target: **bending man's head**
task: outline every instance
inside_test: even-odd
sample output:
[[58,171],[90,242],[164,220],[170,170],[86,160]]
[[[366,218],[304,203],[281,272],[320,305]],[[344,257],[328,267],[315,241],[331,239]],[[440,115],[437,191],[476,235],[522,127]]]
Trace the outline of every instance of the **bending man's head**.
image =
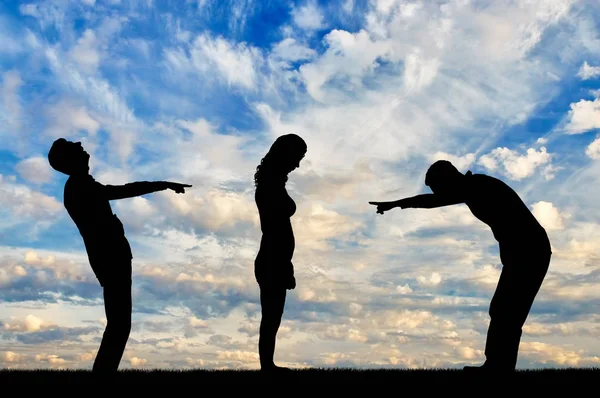
[[457,188],[463,180],[464,174],[458,171],[452,163],[446,160],[438,160],[429,167],[425,177],[425,184],[435,193],[448,193]]

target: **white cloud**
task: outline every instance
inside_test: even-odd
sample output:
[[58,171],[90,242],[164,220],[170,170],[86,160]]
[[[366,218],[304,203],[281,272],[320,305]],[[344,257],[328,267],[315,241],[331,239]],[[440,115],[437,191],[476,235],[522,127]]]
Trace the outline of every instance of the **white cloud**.
[[231,5],[231,15],[229,19],[229,26],[230,30],[234,32],[238,30],[243,31],[245,27],[247,18],[251,16],[252,12],[255,8],[254,4],[254,0],[238,0]]
[[90,362],[94,360],[96,356],[96,351],[89,351],[91,352],[86,352],[79,355],[79,360],[83,362]]
[[46,108],[46,115],[50,123],[46,131],[47,134],[54,138],[62,137],[67,138],[79,135],[80,130],[86,131],[89,135],[94,136],[100,127],[100,123],[88,113],[88,109],[84,106],[79,105],[67,100],[62,100]]
[[135,357],[130,358],[130,362],[131,366],[136,367],[143,366],[147,364],[147,359]]
[[309,93],[313,98],[319,101],[326,101],[326,92],[322,88],[333,78],[347,77],[350,85],[359,88],[363,86],[362,79],[366,74],[375,70],[378,65],[377,58],[386,56],[390,49],[389,43],[384,41],[374,41],[366,30],[355,33],[335,29],[325,35],[323,40],[328,46],[326,52],[312,63],[302,65],[299,70]]
[[442,280],[442,278],[440,274],[436,272],[435,272],[428,276],[429,277],[423,276],[418,276],[417,279],[420,285],[430,287],[436,286],[440,284]]
[[354,0],[345,0],[345,1],[342,7],[345,12],[348,13],[352,13],[352,12],[354,8]]
[[367,335],[364,332],[351,327],[352,326],[340,325],[332,325],[327,327],[324,331],[320,331],[316,333],[317,337],[324,340],[349,341],[361,343],[365,343],[368,339]]
[[[597,222],[570,221],[562,230],[555,232],[552,238],[553,251],[554,255],[553,266],[556,272],[571,274],[588,274],[590,270],[600,266],[600,257],[598,253],[600,249],[600,229]],[[588,284],[585,288],[581,285],[571,285],[572,292],[563,291],[562,293],[576,296],[587,295],[591,293],[588,289],[593,288],[594,284]],[[576,214],[567,214],[561,213],[562,219],[575,218]],[[557,283],[562,281],[562,279],[557,279]],[[560,285],[554,286],[558,289]]]
[[94,6],[96,1],[97,0],[83,0],[83,3],[90,6]]
[[591,158],[596,160],[600,159],[600,137],[597,136],[586,148],[585,151],[586,155]]
[[256,164],[249,162],[247,152],[242,147],[249,148],[252,143],[249,136],[238,134],[223,134],[219,133],[216,126],[203,119],[195,120],[177,120],[171,125],[158,125],[156,129],[161,137],[152,142],[147,143],[171,161],[156,165],[157,172],[162,174],[166,168],[169,174],[177,176],[186,181],[180,181],[193,185],[193,190],[197,192],[197,188],[218,185],[231,180],[236,181],[243,177],[246,181],[251,180]]
[[[348,159],[363,158],[365,145],[369,145],[369,160],[374,163],[382,160],[401,163],[407,157],[438,152],[452,152],[455,148],[466,151],[450,131],[470,131],[463,134],[461,139],[484,140],[485,134],[482,129],[472,130],[473,122],[483,120],[522,121],[537,101],[547,83],[540,75],[534,76],[514,67],[513,59],[526,56],[514,49],[514,57],[496,57],[492,63],[482,54],[495,47],[487,39],[477,42],[474,47],[464,46],[465,41],[473,42],[451,27],[483,17],[466,7],[452,5],[444,9],[444,14],[431,8],[432,14],[406,9],[390,16],[391,20],[378,14],[368,14],[385,28],[385,34],[380,34],[370,25],[364,30],[353,33],[334,29],[324,37],[325,52],[299,68],[307,92],[322,104],[282,114],[263,105],[259,111],[269,123],[274,136],[294,130],[310,143],[307,157],[315,168],[344,167]],[[407,93],[401,68],[408,57],[415,75],[412,93]],[[534,6],[520,20],[554,19],[555,14],[545,12],[538,16]],[[497,9],[486,7],[484,14],[492,10],[500,16],[504,15],[502,7],[509,8],[514,15],[515,11],[505,4]],[[439,68],[426,69],[429,62],[439,63]],[[486,28],[487,24],[471,26],[476,31]],[[506,18],[510,32],[512,19]],[[545,22],[540,21],[540,29],[546,27]],[[386,61],[386,68],[380,68],[382,61]],[[346,139],[338,140],[341,133]],[[471,153],[477,148],[467,148]]]
[[374,3],[377,11],[382,14],[387,15],[391,13],[394,8],[398,6],[400,2],[397,0],[371,0],[372,5]]
[[193,358],[187,357],[186,359],[186,363],[191,366],[196,367],[201,367],[205,366],[206,362],[203,359],[199,358]]
[[322,204],[314,204],[306,207],[300,206],[292,221],[294,228],[294,232],[297,244],[307,248],[322,250],[329,247],[327,240],[333,238],[341,238],[346,234],[360,227],[361,222],[340,214],[334,210],[327,209]]
[[13,352],[14,351],[5,351],[3,354],[3,362],[8,363],[17,363],[22,361],[23,360],[25,356],[21,354]]
[[4,323],[3,327],[5,331],[26,332],[36,332],[49,327],[53,326],[39,318],[33,315],[29,314],[25,318],[12,320]]
[[147,197],[134,197],[124,201],[119,201],[113,205],[114,207],[119,214],[120,219],[126,224],[140,231],[145,225],[153,220],[157,213],[157,208]]
[[126,162],[127,160],[134,151],[137,140],[137,131],[129,127],[115,126],[114,125],[107,128],[111,136],[110,144],[113,153],[117,154],[121,162]]
[[548,325],[532,323],[529,323],[523,326],[523,333],[527,335],[541,336],[546,335],[550,335],[552,332],[552,330]]
[[299,27],[306,30],[316,30],[325,28],[326,24],[324,20],[324,16],[316,1],[314,0],[308,0],[305,4],[298,7],[294,7],[291,13],[294,23]]
[[563,216],[555,206],[550,202],[543,201],[539,201],[532,205],[532,213],[537,219],[543,227],[549,231],[561,230],[565,228]]
[[59,212],[63,211],[63,205],[56,200],[55,198],[33,190],[26,186],[15,182],[13,178],[5,176],[0,174],[0,203],[5,210],[9,209],[14,216],[27,218],[31,217],[35,219],[53,219]]
[[[73,128],[86,129],[91,132],[98,129],[98,124],[103,126],[111,135],[110,144],[116,157],[121,161],[125,161],[132,152],[135,141],[136,131],[143,126],[137,119],[132,111],[121,97],[118,91],[112,87],[108,81],[91,75],[83,74],[69,63],[65,63],[62,55],[54,48],[45,48],[45,55],[54,73],[65,88],[80,96],[87,104],[86,108],[94,111],[94,118],[89,117],[87,109],[84,111],[81,105],[77,105],[79,111],[65,124]],[[48,111],[50,116],[55,118],[50,123],[50,133],[54,135],[59,134],[56,126],[60,126],[65,123],[59,120],[63,115],[59,114],[61,106],[73,106],[69,100],[62,100]]]
[[73,48],[70,53],[70,57],[87,73],[94,73],[97,71],[100,61],[100,55],[97,48],[98,42],[95,32],[90,29],[86,29]]
[[437,59],[424,59],[419,50],[407,55],[405,59],[404,72],[404,82],[407,92],[411,93],[422,89],[430,85],[436,76],[440,63]]
[[28,181],[39,184],[45,183],[51,181],[53,176],[54,171],[49,165],[47,158],[39,156],[31,157],[20,162],[15,167],[20,176]]
[[73,256],[65,253],[58,253],[58,258],[56,253],[51,253],[44,255],[45,253],[33,250],[25,250],[23,262],[28,266],[34,268],[34,271],[39,270],[49,270],[55,279],[67,281],[84,281],[93,278],[90,272],[87,256],[84,251],[77,262],[73,261]]
[[164,198],[174,211],[180,215],[191,221],[196,225],[206,228],[210,230],[223,232],[228,230],[235,231],[240,224],[244,223],[248,223],[254,226],[258,226],[258,214],[254,202],[245,195],[233,192],[228,192],[217,189],[211,189],[201,196],[191,192],[184,195],[169,195]]
[[27,270],[26,272],[25,268],[20,265],[16,265],[13,271],[15,275],[20,276],[26,276],[27,274]]
[[489,9],[490,13],[483,13],[487,17],[477,21],[488,26],[481,26],[494,46],[488,50],[499,55],[506,56],[510,52],[520,55],[524,55],[538,44],[543,36],[544,30],[555,24],[567,15],[574,2],[570,0],[562,0],[558,1],[545,1],[538,4],[532,3],[517,8],[506,7],[506,2],[500,2]]
[[206,320],[200,319],[199,319],[194,316],[195,317],[190,317],[188,320],[189,326],[193,327],[194,328],[199,328],[204,329],[209,328],[209,324]]
[[400,294],[409,294],[413,292],[413,289],[407,284],[404,285],[396,287],[396,292]]
[[456,350],[458,354],[459,354],[461,358],[469,360],[476,360],[474,359],[484,358],[484,351],[479,349],[475,349],[471,347],[457,347]]
[[585,61],[583,65],[581,67],[577,75],[579,77],[583,80],[591,79],[600,76],[600,66],[591,66]]
[[[487,154],[480,157],[478,163],[490,170],[494,171],[500,169],[510,178],[514,180],[520,180],[532,176],[537,168],[551,162],[552,155],[547,152],[545,147],[541,147],[539,151],[534,148],[528,148],[525,155],[520,155],[517,151],[504,147],[498,147]],[[551,178],[552,174],[547,177]]]
[[50,354],[42,353],[40,354],[36,354],[35,357],[35,361],[38,362],[43,362],[47,363],[52,367],[63,368],[63,365],[67,365],[67,361],[63,358],[62,358],[58,355],[54,354]]
[[[4,32],[0,31],[0,51],[4,56],[8,55],[17,54],[23,52],[24,46],[22,42],[17,38],[11,36],[11,35]],[[25,43],[29,44],[30,43],[26,40],[30,37],[25,37]]]
[[55,28],[57,32],[62,33],[66,30],[68,30],[68,8],[74,5],[65,2],[50,0],[42,0],[34,3],[26,4],[22,4],[19,8],[21,14],[30,16],[36,18],[42,29]]
[[536,342],[522,342],[520,349],[523,357],[530,357],[543,363],[547,363],[573,367],[577,367],[583,359],[582,352],[581,350],[574,351],[566,349],[561,346],[545,343],[534,341]]
[[328,303],[337,302],[338,298],[335,293],[330,289],[325,288],[321,287],[298,287],[298,296],[299,300],[307,302],[322,303]]
[[238,361],[244,363],[250,363],[258,361],[258,353],[251,351],[243,351],[238,350],[234,351],[217,351],[217,358],[221,360],[234,361]]
[[351,315],[356,316],[357,316],[362,313],[363,307],[363,306],[357,303],[350,303],[349,306],[349,308]]
[[273,48],[271,54],[274,58],[279,59],[285,61],[290,61],[292,62],[310,59],[316,55],[316,51],[298,42],[296,39],[288,37],[277,43]]
[[21,125],[21,119],[22,107],[18,92],[23,83],[20,74],[17,70],[9,70],[11,71],[4,72],[2,76],[2,88],[1,86],[2,104],[6,112],[3,116],[0,108],[0,115],[7,119],[14,128],[19,128]]
[[363,321],[371,325],[376,328],[389,329],[398,331],[401,330],[411,330],[420,334],[427,334],[432,329],[442,329],[438,332],[445,330],[451,330],[456,327],[452,322],[448,322],[433,314],[432,312],[423,310],[411,310],[389,311],[379,311],[371,314]]
[[592,101],[586,100],[581,100],[575,103],[570,103],[570,109],[567,116],[568,122],[566,129],[567,134],[579,134],[600,128],[600,98],[596,98]]
[[432,163],[439,160],[448,160],[460,171],[468,169],[474,162],[476,158],[475,153],[470,153],[460,156],[450,154],[443,152],[437,152],[430,157]]
[[38,10],[36,4],[30,3],[32,4],[24,4],[20,5],[19,9],[21,13],[21,14],[36,17],[39,15]]
[[177,66],[184,66],[190,62],[196,69],[202,73],[208,73],[213,69],[226,81],[228,85],[237,85],[247,89],[254,89],[257,83],[258,78],[256,70],[262,60],[260,50],[244,43],[234,43],[222,37],[213,38],[208,34],[202,34],[195,39],[190,49],[191,61],[183,60],[170,50],[166,53],[168,61]]

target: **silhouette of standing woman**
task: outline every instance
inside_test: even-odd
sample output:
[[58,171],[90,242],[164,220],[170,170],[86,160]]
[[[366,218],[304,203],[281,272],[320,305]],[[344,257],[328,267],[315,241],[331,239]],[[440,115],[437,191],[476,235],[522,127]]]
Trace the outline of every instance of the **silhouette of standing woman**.
[[92,368],[94,373],[112,373],[117,371],[130,334],[132,310],[131,288],[132,282],[132,253],[121,222],[111,209],[110,200],[129,198],[163,190],[170,189],[178,193],[184,193],[187,185],[163,181],[153,182],[141,181],[120,185],[104,185],[96,181],[89,173],[89,155],[83,148],[80,142],[73,142],[60,138],[53,142],[47,157],[52,168],[69,176],[64,186],[64,206],[81,234],[92,270],[103,288],[104,305],[107,323],[100,346]]
[[287,291],[295,288],[296,284],[292,259],[295,246],[295,241],[290,218],[296,211],[296,204],[286,191],[285,185],[289,173],[298,167],[307,150],[306,144],[302,138],[294,134],[287,134],[277,138],[257,168],[254,178],[256,187],[255,200],[260,218],[262,237],[254,268],[256,279],[260,288],[260,298],[262,315],[259,336],[259,351],[261,371],[290,370],[275,365],[273,360],[277,333],[282,319]]
[[515,370],[522,329],[535,298],[542,284],[548,269],[551,257],[551,245],[545,230],[513,189],[500,180],[483,174],[461,173],[448,161],[440,160],[431,165],[426,174],[425,183],[434,192],[390,202],[368,202],[377,206],[377,213],[381,214],[396,207],[405,208],[434,208],[465,203],[474,216],[489,226],[495,238],[499,242],[500,257],[503,267],[497,287],[490,304],[489,314],[491,319],[488,331],[485,349],[486,361],[481,367],[465,367],[465,371],[507,371],[511,372]]

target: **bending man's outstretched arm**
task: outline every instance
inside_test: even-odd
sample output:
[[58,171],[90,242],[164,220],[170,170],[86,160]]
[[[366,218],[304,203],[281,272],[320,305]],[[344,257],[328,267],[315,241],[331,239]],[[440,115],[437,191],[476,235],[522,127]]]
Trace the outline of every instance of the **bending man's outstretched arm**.
[[139,196],[167,189],[171,189],[178,193],[185,193],[185,187],[191,187],[191,185],[162,181],[151,182],[145,181],[139,181],[120,185],[103,185],[103,190],[108,200],[114,200]]
[[451,205],[462,203],[465,201],[457,197],[453,197],[436,194],[422,194],[415,196],[401,199],[396,201],[384,202],[368,202],[371,204],[377,206],[377,213],[382,214],[387,211],[397,207],[403,208],[434,208]]

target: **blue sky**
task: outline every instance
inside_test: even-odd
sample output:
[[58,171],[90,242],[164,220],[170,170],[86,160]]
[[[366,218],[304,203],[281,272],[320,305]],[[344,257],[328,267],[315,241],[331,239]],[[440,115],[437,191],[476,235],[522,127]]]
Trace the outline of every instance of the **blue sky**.
[[489,305],[501,267],[492,233],[462,206],[431,210],[395,210],[379,217],[368,201],[391,200],[426,192],[423,180],[426,169],[435,159],[450,159],[459,169],[494,175],[514,187],[550,234],[554,254],[550,270],[528,319],[522,341],[518,367],[597,366],[599,361],[600,209],[598,204],[600,167],[600,6],[593,0],[503,1],[461,1],[343,0],[337,1],[175,0],[34,1],[0,3],[0,361],[3,367],[90,368],[105,323],[100,289],[90,269],[79,234],[61,203],[65,177],[50,168],[45,158],[50,145],[58,137],[81,141],[91,156],[91,172],[98,181],[112,185],[138,180],[167,180],[194,184],[185,195],[163,192],[111,203],[124,224],[134,251],[134,328],[121,367],[210,368],[256,368],[260,310],[252,266],[261,236],[251,181],[256,166],[277,135],[295,132],[307,141],[308,153],[287,184],[299,208],[293,220],[297,243],[294,261],[299,287],[289,294],[275,360],[287,366],[456,367],[482,362]]

